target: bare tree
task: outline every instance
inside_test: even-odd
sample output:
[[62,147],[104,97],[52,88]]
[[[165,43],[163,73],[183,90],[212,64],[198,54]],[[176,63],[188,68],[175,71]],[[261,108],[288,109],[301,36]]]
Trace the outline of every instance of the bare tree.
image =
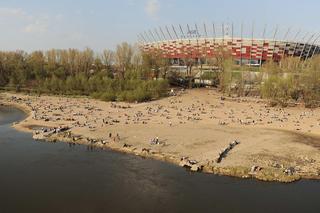
[[132,58],[134,54],[134,50],[132,46],[126,42],[121,43],[123,44],[118,45],[115,53],[115,62],[116,64],[119,77],[120,77],[124,79],[125,75],[125,73],[130,66],[131,64]]
[[115,57],[115,53],[113,51],[106,49],[105,49],[102,54],[101,57],[102,63],[107,67],[111,67],[114,63]]

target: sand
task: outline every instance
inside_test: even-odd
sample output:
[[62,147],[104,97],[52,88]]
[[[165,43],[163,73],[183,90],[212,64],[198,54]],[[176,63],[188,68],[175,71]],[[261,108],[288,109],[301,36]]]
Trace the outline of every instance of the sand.
[[[266,101],[253,98],[222,98],[222,95],[214,90],[204,89],[182,91],[175,96],[147,103],[136,104],[104,102],[82,97],[77,98],[48,96],[34,96],[22,94],[2,93],[0,97],[0,103],[12,105],[22,108],[30,114],[26,119],[13,126],[20,130],[33,132],[36,139],[40,134],[36,135],[33,129],[37,127],[63,127],[67,126],[71,128],[68,132],[54,134],[44,139],[53,141],[57,139],[68,142],[85,144],[163,160],[198,171],[223,175],[227,175],[245,178],[255,178],[267,181],[291,182],[303,178],[320,179],[320,109],[307,109],[301,106],[282,108],[268,106]],[[219,155],[233,140],[241,143],[228,150],[221,160],[221,162],[217,162]]]

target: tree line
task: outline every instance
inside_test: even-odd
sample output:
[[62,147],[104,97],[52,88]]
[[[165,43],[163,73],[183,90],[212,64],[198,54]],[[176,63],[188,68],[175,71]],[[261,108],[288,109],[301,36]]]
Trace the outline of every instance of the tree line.
[[36,51],[29,53],[22,51],[4,51],[0,52],[0,87],[9,89],[22,90],[31,90],[40,93],[82,95],[89,95],[93,97],[105,100],[138,101],[146,101],[162,97],[167,94],[168,87],[168,83],[165,78],[168,71],[169,61],[160,57],[156,54],[144,54],[136,47],[125,42],[118,45],[115,51],[105,50],[101,53],[96,53],[91,49],[87,48],[83,50],[71,49],[62,50],[56,49],[45,51]]
[[[22,51],[0,51],[0,87],[17,91],[24,90],[42,93],[76,95],[86,95],[108,101],[120,101],[139,102],[151,100],[166,96],[168,92],[169,84],[167,79],[170,71],[170,60],[162,57],[162,51],[155,51],[147,53],[142,52],[136,47],[124,42],[116,47],[116,51],[106,50],[96,54],[92,49],[87,48],[83,50],[72,49],[60,50],[54,49],[46,51],[36,51],[29,53]],[[320,106],[320,56],[304,60],[293,57],[287,57],[277,63],[271,61],[264,63],[262,67],[240,66],[235,64],[229,51],[220,48],[217,55],[210,59],[202,59],[208,65],[214,68],[215,72],[205,73],[200,78],[211,79],[220,90],[228,94],[235,93],[240,96],[247,96],[254,91],[255,95],[270,99],[273,103],[284,105],[291,101],[303,101],[308,107]],[[202,64],[197,68],[198,64],[191,59],[184,59],[187,70],[187,77],[191,80],[193,68],[202,72]],[[255,79],[242,78],[248,72],[259,73]],[[171,77],[176,75],[171,72]]]

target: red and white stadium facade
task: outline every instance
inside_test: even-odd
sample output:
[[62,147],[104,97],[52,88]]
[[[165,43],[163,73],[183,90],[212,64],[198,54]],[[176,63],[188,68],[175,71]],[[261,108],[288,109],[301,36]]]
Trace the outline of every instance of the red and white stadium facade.
[[221,49],[228,50],[235,60],[242,64],[260,64],[260,65],[266,61],[271,60],[278,62],[285,57],[298,57],[303,60],[304,59],[310,58],[320,53],[320,45],[316,42],[320,39],[320,35],[313,34],[304,38],[300,41],[296,40],[277,40],[275,34],[273,39],[259,39],[252,37],[251,38],[237,37],[233,36],[233,32],[229,33],[223,29],[223,35],[220,37],[208,36],[204,24],[204,36],[201,36],[196,26],[196,30],[190,30],[189,25],[185,35],[180,25],[181,34],[177,34],[177,30],[172,26],[171,30],[166,26],[163,31],[161,27],[153,31],[149,31],[139,35],[140,46],[143,51],[151,53],[155,51],[160,51],[163,57],[171,59],[178,59],[182,60],[187,59],[200,59],[213,58]]

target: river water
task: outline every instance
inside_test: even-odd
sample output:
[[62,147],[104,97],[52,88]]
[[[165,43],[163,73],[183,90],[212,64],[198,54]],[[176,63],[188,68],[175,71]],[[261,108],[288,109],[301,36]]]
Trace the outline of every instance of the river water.
[[189,173],[184,169],[167,163],[114,152],[106,150],[91,150],[84,146],[70,146],[64,143],[55,143],[37,142],[32,139],[31,134],[19,132],[10,127],[13,122],[23,119],[25,114],[17,109],[0,107],[0,213],[13,213],[17,212],[28,213],[64,213],[139,212],[227,212],[320,212],[320,181],[300,181],[292,184],[266,183],[254,180],[248,180],[197,173]]

